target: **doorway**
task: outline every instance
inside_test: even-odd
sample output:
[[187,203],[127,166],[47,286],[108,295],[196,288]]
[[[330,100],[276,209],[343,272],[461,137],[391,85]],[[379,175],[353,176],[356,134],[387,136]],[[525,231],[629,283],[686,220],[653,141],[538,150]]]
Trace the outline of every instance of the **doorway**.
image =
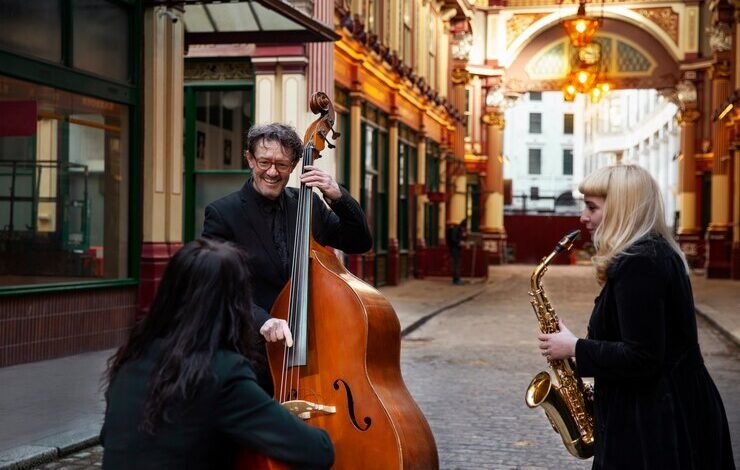
[[209,203],[240,189],[251,173],[244,156],[246,148],[246,132],[253,123],[254,109],[254,89],[252,84],[230,84],[217,86],[189,85],[185,87],[184,169],[183,240],[187,242],[200,236],[203,226],[205,208]]

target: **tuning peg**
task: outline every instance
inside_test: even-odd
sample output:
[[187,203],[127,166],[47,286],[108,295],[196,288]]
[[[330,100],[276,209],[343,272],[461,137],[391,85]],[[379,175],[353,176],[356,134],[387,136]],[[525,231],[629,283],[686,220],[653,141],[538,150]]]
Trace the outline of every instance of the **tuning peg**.
[[335,131],[335,130],[333,127],[333,122],[327,122],[327,124],[329,128],[331,131],[331,135],[332,139],[336,140],[337,139],[341,136],[341,133]]

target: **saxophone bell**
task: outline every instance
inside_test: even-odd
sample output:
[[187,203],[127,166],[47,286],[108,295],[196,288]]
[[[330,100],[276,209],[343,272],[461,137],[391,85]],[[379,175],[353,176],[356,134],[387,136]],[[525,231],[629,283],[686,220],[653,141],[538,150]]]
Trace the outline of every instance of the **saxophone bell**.
[[587,459],[593,456],[593,436],[588,441],[583,438],[574,420],[568,418],[570,414],[568,406],[558,387],[553,385],[549,372],[542,371],[534,377],[527,388],[525,395],[525,402],[529,408],[542,407],[554,431],[559,434],[568,452],[575,457],[582,459]]

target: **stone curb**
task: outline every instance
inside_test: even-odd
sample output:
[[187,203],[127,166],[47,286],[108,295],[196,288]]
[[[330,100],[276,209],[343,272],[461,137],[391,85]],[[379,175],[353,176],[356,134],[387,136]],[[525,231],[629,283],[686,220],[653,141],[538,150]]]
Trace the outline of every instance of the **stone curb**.
[[428,321],[447,310],[467,302],[473,299],[482,293],[486,289],[483,287],[472,292],[467,293],[436,309],[430,313],[424,315],[406,327],[401,332],[401,338],[403,338],[419,328]]
[[696,313],[706,320],[725,337],[739,347],[740,347],[740,331],[733,332],[716,320],[715,317],[719,315],[713,308],[705,304],[696,304],[695,309]]
[[40,440],[34,445],[26,445],[10,449],[0,453],[0,470],[26,470],[39,465],[50,462],[98,444],[99,440],[100,425],[95,425],[79,430],[62,433]]

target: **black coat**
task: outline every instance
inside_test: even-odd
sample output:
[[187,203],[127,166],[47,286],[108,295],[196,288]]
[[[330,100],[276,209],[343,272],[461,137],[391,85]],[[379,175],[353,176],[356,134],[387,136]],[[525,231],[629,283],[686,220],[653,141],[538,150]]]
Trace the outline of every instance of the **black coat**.
[[124,364],[114,378],[107,393],[107,407],[100,440],[104,448],[103,468],[107,470],[128,469],[185,469],[189,470],[234,468],[234,460],[239,448],[250,448],[259,453],[291,463],[299,468],[328,468],[334,460],[333,445],[324,430],[305,424],[268,396],[256,382],[254,372],[243,356],[229,351],[218,351],[211,362],[215,377],[202,384],[192,399],[169,409],[168,415],[171,420],[160,425],[153,436],[137,431],[152,372],[161,353],[161,347],[156,343],[144,357]]
[[629,250],[631,254],[618,257],[607,270],[607,281],[595,302],[588,329],[588,339],[579,339],[576,345],[577,370],[581,376],[595,378],[595,452],[593,469],[734,469],[728,424],[720,396],[704,365],[698,343],[693,297],[690,282],[681,259],[661,237],[649,236],[634,244]]
[[[251,177],[240,190],[213,202],[206,207],[203,237],[232,241],[245,248],[249,257],[249,268],[252,278],[254,304],[261,308],[256,312],[258,329],[268,318],[267,314],[290,276],[289,270],[284,269],[264,215],[257,205],[256,194]],[[360,206],[342,187],[342,197],[331,205],[331,210],[327,208],[318,195],[313,192],[312,231],[314,239],[322,245],[334,247],[348,253],[362,253],[372,249],[372,239],[365,215]],[[295,236],[299,193],[296,188],[286,188],[282,195],[287,220],[287,246],[291,263]]]

